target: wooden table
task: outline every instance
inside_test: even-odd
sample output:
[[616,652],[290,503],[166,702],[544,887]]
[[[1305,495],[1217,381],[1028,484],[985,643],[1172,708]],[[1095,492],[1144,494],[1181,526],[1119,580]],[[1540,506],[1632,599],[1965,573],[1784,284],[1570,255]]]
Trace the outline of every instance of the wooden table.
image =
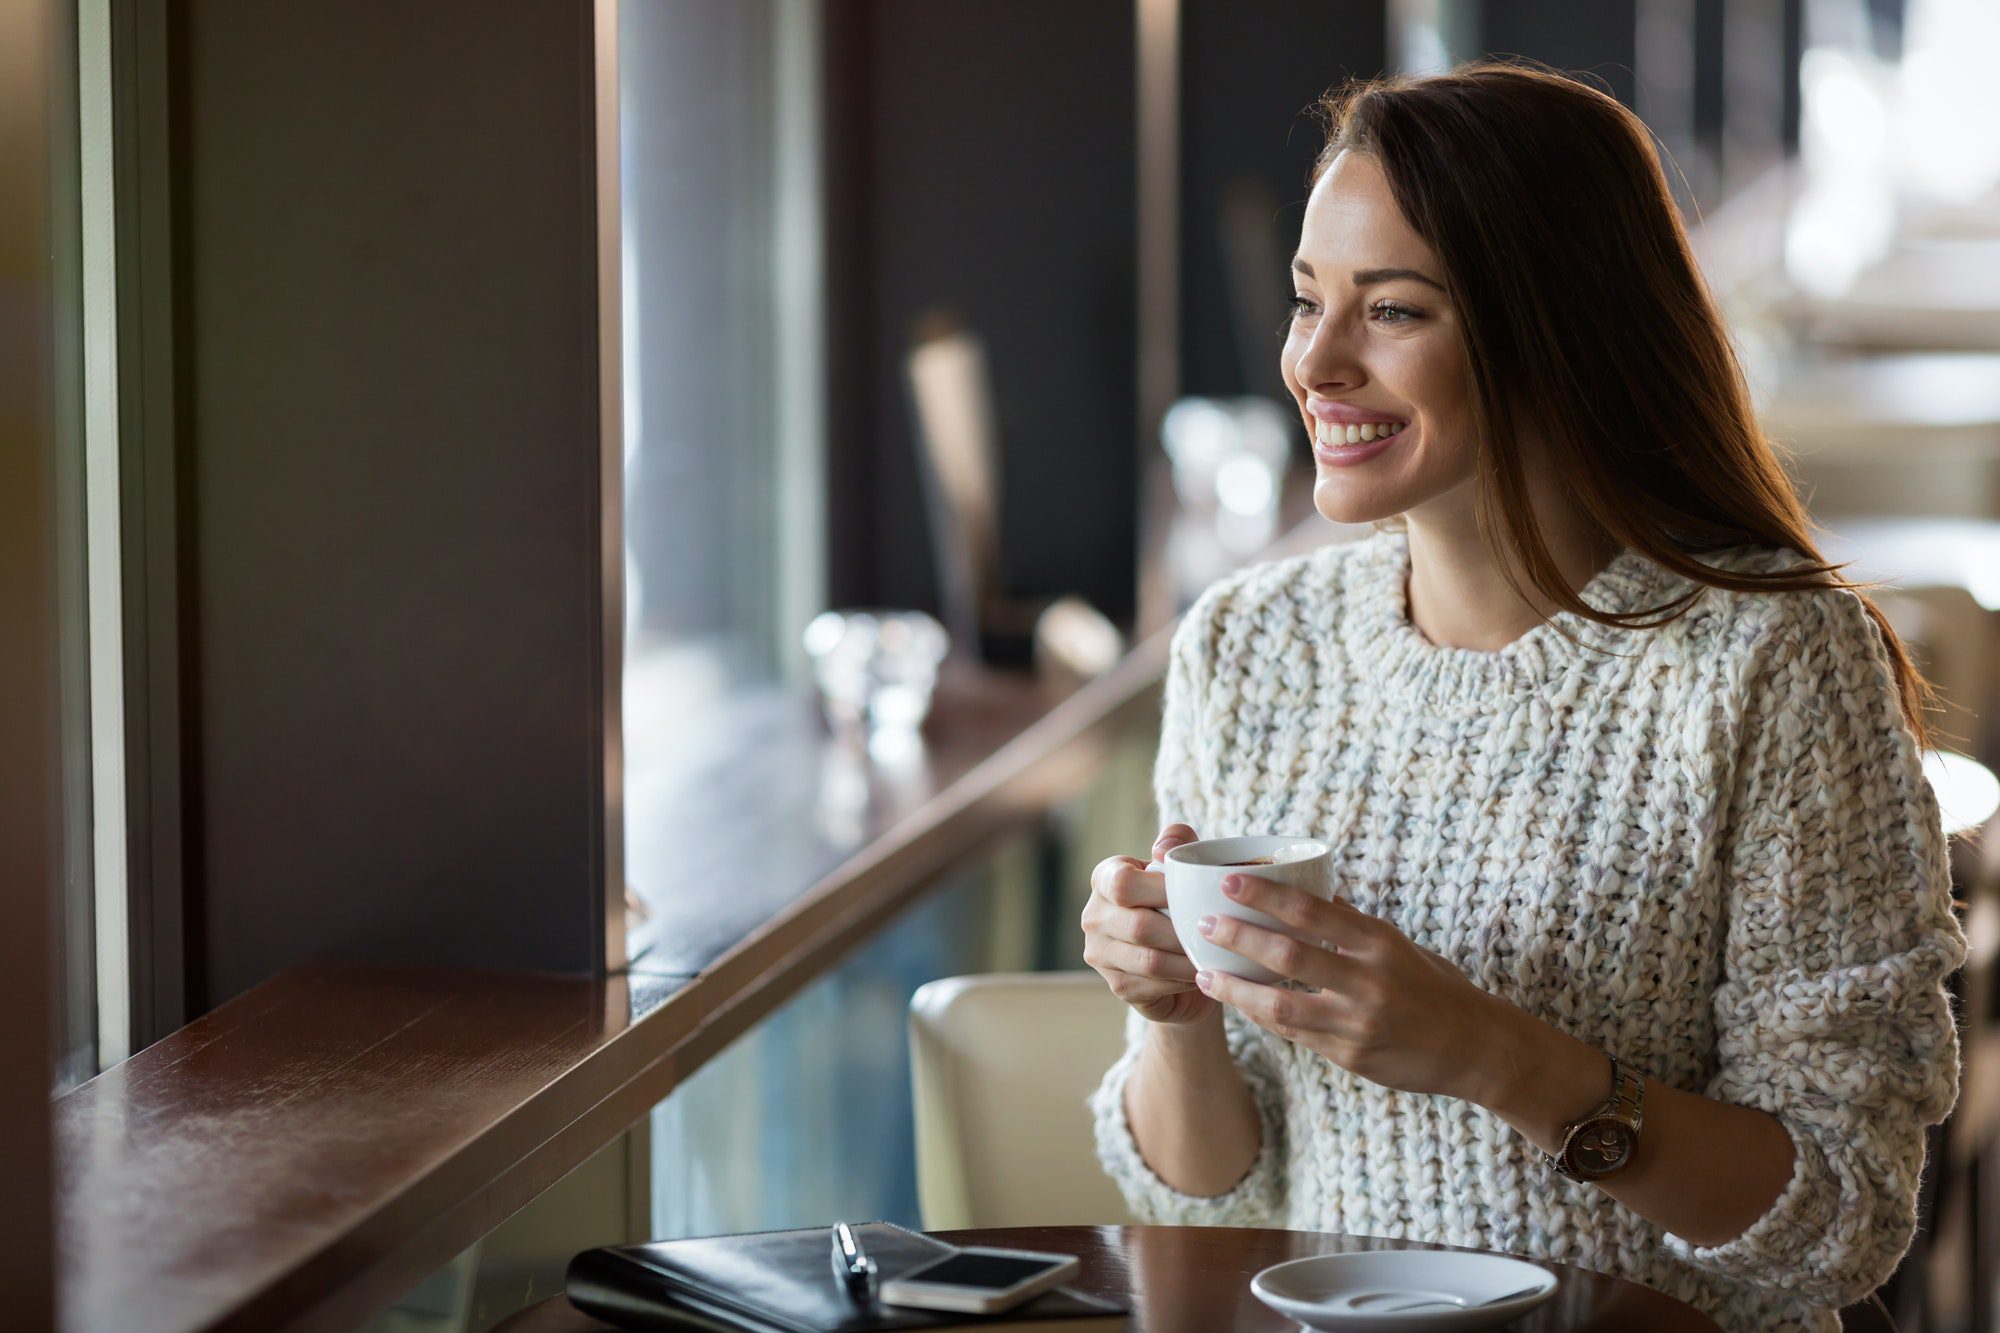
[[[935,1232],[950,1242],[1075,1253],[1082,1261],[1082,1277],[1073,1285],[1092,1294],[1132,1301],[1134,1314],[1126,1333],[1290,1333],[1300,1326],[1262,1305],[1248,1290],[1252,1275],[1271,1264],[1314,1255],[1373,1249],[1447,1249],[1452,1247],[1329,1234],[1258,1229],[1163,1226],[1090,1227],[1062,1226]],[[1636,1283],[1563,1264],[1544,1264],[1562,1278],[1557,1297],[1528,1316],[1506,1326],[1510,1333],[1719,1333],[1716,1323],[1687,1305]],[[602,1333],[612,1327],[575,1311],[562,1296],[535,1305],[495,1326],[493,1333]]]

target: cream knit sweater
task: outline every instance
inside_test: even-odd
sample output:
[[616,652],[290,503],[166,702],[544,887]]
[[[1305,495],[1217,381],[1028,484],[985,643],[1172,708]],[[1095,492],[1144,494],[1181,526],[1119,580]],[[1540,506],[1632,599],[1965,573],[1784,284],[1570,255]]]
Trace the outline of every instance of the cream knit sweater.
[[[1884,1281],[1911,1239],[1925,1125],[1941,1120],[1956,1098],[1958,1048],[1942,980],[1963,958],[1938,810],[1899,707],[1883,646],[1857,597],[1842,591],[1703,595],[1689,615],[1658,630],[1619,630],[1563,614],[1496,652],[1436,647],[1406,619],[1407,538],[1391,532],[1234,572],[1201,595],[1173,636],[1154,786],[1162,823],[1187,821],[1204,837],[1284,832],[1330,841],[1340,893],[1456,963],[1476,983],[1666,1084],[1772,1112],[1795,1144],[1794,1176],[1768,1213],[1732,1242],[1706,1249],[1664,1232],[1593,1187],[1556,1177],[1530,1142],[1472,1103],[1378,1087],[1224,1010],[1228,1044],[1259,1105],[1263,1145],[1247,1176],[1221,1197],[1186,1196],[1161,1181],[1136,1151],[1122,1098],[1147,1023],[1129,1015],[1129,1046],[1092,1098],[1100,1158],[1141,1218],[1163,1222],[1284,1227],[1420,1240],[1522,1254],[1623,1275],[1697,1305],[1730,1330],[1836,1330],[1834,1310]],[[1591,605],[1626,611],[1656,606],[1688,585],[1628,549],[1583,590]],[[1735,569],[1779,567],[1788,557],[1747,548],[1709,561]]]

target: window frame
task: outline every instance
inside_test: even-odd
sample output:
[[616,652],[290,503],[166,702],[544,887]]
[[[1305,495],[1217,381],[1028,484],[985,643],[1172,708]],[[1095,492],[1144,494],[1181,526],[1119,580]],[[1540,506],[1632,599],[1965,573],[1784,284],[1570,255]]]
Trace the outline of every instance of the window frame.
[[184,331],[176,314],[172,129],[186,119],[171,82],[176,43],[171,8],[130,0],[108,0],[114,249],[116,266],[117,432],[124,736],[124,911],[127,946],[127,1052],[141,1049],[188,1022],[186,885],[191,849],[184,836],[185,736],[194,703],[183,688],[183,627],[191,611],[183,594],[183,568],[191,555],[181,517],[190,479],[179,458],[181,370],[175,348]]

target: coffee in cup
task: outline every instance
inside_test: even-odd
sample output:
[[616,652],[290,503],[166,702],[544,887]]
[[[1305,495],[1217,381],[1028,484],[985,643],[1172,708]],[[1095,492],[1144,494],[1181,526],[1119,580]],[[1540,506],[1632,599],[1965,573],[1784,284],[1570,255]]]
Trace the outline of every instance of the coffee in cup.
[[1313,838],[1279,835],[1208,839],[1180,845],[1146,868],[1166,876],[1168,906],[1163,912],[1172,920],[1179,943],[1198,969],[1225,973],[1265,984],[1282,979],[1265,967],[1208,941],[1195,926],[1202,916],[1231,917],[1283,932],[1284,923],[1244,906],[1221,892],[1221,880],[1245,867],[1256,867],[1258,877],[1289,884],[1328,901],[1332,896],[1332,865],[1329,845]]

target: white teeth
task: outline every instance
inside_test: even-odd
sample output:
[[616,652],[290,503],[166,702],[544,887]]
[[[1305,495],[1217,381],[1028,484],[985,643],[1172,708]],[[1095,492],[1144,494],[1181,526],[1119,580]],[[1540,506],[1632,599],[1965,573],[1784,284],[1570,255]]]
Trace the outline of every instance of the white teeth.
[[1370,423],[1363,425],[1341,425],[1320,420],[1315,423],[1315,438],[1319,444],[1337,447],[1388,438],[1400,433],[1408,423]]

